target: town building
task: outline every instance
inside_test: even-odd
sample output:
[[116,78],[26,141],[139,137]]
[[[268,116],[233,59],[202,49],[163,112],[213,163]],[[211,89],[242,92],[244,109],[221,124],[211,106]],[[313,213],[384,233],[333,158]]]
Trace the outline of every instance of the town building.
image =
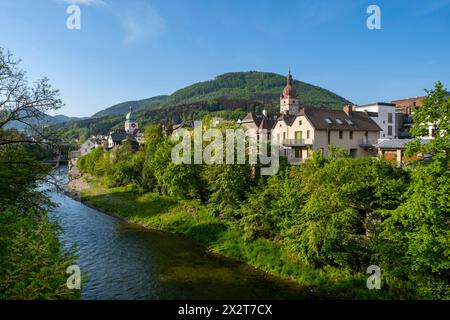
[[[412,117],[415,108],[420,108],[427,96],[420,97],[410,98],[398,100],[391,101],[395,104],[399,121],[399,138],[406,139],[412,138],[410,130],[414,123]],[[428,134],[420,138],[427,139],[432,139],[433,135],[434,127],[432,123],[428,123]]]
[[354,106],[354,110],[361,112],[366,112],[369,116],[382,130],[380,133],[380,139],[394,139],[398,138],[398,127],[396,105],[392,103],[377,102],[373,103],[359,106]]
[[81,145],[79,151],[79,155],[80,157],[85,155],[92,151],[92,150],[96,148],[96,144],[95,141],[91,140],[92,139],[88,139],[83,143]]
[[255,130],[260,138],[262,134],[266,134],[268,139],[274,139],[280,146],[280,155],[294,156],[298,159],[303,160],[309,157],[312,149],[321,152],[325,157],[329,155],[329,145],[346,149],[352,157],[357,157],[376,154],[376,146],[382,130],[367,112],[356,111],[354,106],[346,106],[341,110],[337,110],[309,107],[299,109],[299,96],[294,87],[291,73],[289,72],[286,85],[280,97],[280,112],[275,114],[270,114],[265,110],[261,113],[251,112],[246,115],[244,119],[239,122],[242,127]]
[[140,145],[143,145],[145,141],[144,131],[138,128],[138,123],[136,118],[133,112],[130,106],[130,111],[127,113],[125,118],[124,129],[120,130],[111,131],[107,138],[106,148],[111,149],[119,145],[123,144],[123,142],[128,141],[130,142],[134,150],[138,150]]

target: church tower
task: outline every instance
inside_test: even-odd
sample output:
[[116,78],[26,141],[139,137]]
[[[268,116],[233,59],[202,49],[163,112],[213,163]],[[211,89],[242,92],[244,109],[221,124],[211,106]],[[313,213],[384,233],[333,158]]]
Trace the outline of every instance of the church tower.
[[280,113],[284,114],[288,114],[292,115],[296,114],[299,110],[299,106],[298,95],[293,85],[293,81],[292,76],[290,70],[289,71],[287,78],[287,83],[280,97]]
[[132,111],[132,107],[130,107],[130,110],[128,114],[127,112],[125,124],[125,129],[126,133],[130,133],[131,135],[137,128],[138,130],[138,124],[135,116]]

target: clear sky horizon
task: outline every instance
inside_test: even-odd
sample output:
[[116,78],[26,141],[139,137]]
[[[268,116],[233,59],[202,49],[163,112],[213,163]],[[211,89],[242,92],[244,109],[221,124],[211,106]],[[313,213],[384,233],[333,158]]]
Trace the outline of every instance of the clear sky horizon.
[[[450,0],[371,1],[357,0],[326,1],[320,0],[287,0],[283,1],[227,0],[128,0],[0,0],[0,45],[22,60],[20,67],[27,71],[30,82],[47,75],[55,89],[60,89],[65,106],[56,113],[71,116],[88,116],[117,103],[171,93],[193,83],[208,80],[227,72],[256,70],[284,74],[291,68],[294,78],[332,91],[357,104],[398,99],[423,95],[425,88],[432,88],[434,83],[439,80],[450,89],[450,44],[448,37],[450,26]],[[69,30],[66,26],[67,15],[66,10],[71,2],[81,7],[81,30]],[[377,4],[381,9],[381,30],[369,30],[366,25],[368,5]]]

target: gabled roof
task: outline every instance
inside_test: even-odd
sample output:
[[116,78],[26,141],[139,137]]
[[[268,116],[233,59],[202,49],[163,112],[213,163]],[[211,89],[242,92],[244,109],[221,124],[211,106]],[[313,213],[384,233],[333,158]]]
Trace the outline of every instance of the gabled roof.
[[111,138],[114,143],[120,143],[125,140],[129,140],[135,143],[136,139],[132,134],[130,134],[123,132],[113,132],[115,133],[111,133]]
[[280,114],[277,119],[277,121],[284,121],[286,125],[291,126],[295,119],[297,115],[301,115],[300,114],[300,111],[298,114],[294,116],[295,115],[284,114]]
[[314,128],[318,130],[339,130],[362,131],[383,131],[370,117],[367,113],[363,112],[351,111],[349,115],[342,110],[337,110],[308,107],[301,110],[299,114],[303,113],[309,120]]
[[263,130],[263,129],[267,130],[271,130],[277,121],[276,119],[272,118],[264,117],[260,123],[260,126],[259,124],[258,129]]
[[258,114],[255,112],[249,112],[244,118],[241,122],[242,123],[251,123],[251,122],[255,123],[255,124],[258,128],[263,118],[263,116],[262,114]]

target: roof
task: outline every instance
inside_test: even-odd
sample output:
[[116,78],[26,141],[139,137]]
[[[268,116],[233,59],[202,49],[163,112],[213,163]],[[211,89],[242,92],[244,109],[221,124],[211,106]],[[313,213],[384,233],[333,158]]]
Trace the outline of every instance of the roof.
[[[381,149],[405,149],[408,147],[408,143],[409,143],[415,140],[413,139],[385,139],[387,140],[382,140],[375,146]],[[420,142],[423,146],[423,144],[427,143],[428,140],[422,138]]]
[[136,121],[136,118],[132,111],[132,107],[130,107],[130,111],[128,112],[126,116],[126,120],[132,121]]
[[260,129],[272,129],[278,121],[284,121],[289,127],[293,124],[297,116],[306,116],[316,130],[338,130],[361,131],[383,131],[371,118],[368,113],[353,111],[348,115],[342,110],[337,110],[318,108],[308,107],[301,109],[296,115],[282,114],[275,114],[275,116],[270,116],[266,117],[260,114],[253,112],[248,113],[241,123],[254,123]]
[[255,123],[255,124],[258,128],[263,118],[263,116],[262,114],[258,114],[255,112],[250,112],[242,119],[241,123],[248,123],[252,122]]
[[299,115],[304,114],[309,120],[315,129],[320,130],[339,130],[362,131],[383,131],[370,117],[367,113],[363,112],[351,111],[349,115],[342,110],[337,110],[318,108],[304,108],[297,114]]
[[136,141],[135,137],[131,134],[130,134],[123,132],[113,132],[115,133],[111,133],[111,139],[112,139],[114,143],[119,143],[125,140],[129,140],[133,142]]
[[358,107],[364,107],[378,105],[385,106],[389,106],[394,107],[397,105],[394,103],[378,102],[373,102],[375,103],[371,103],[362,105],[355,106]]
[[261,122],[259,126],[258,125],[258,129],[263,130],[263,129],[267,130],[271,130],[276,122],[277,120],[273,118],[265,117],[264,117]]
[[[284,121],[286,125],[291,126],[294,121],[296,117],[297,116],[286,114],[280,114],[277,119],[277,121]],[[301,112],[300,110],[299,115]]]

